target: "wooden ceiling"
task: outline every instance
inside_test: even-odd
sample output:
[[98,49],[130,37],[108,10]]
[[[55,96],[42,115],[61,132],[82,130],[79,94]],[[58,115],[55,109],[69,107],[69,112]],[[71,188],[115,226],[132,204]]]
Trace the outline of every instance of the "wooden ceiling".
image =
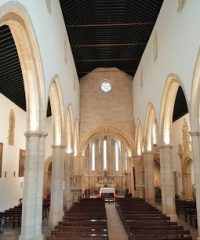
[[98,67],[115,67],[133,76],[136,71],[144,50],[148,41],[158,15],[163,2],[163,0],[141,0],[143,1],[134,0],[60,0],[60,2],[72,50],[79,78],[83,77],[86,74]]
[[[156,20],[158,14],[162,5],[163,0],[141,0],[143,1],[134,0],[60,0],[62,10],[75,62],[79,78],[98,67],[116,67],[129,74],[134,76],[136,70]],[[16,104],[21,108],[26,111],[26,104],[23,79],[21,68],[18,55],[12,34],[8,26],[5,25],[0,28],[0,92]],[[173,122],[188,112],[187,104],[185,98],[182,88],[178,88],[174,109]],[[47,117],[51,115],[50,103],[48,105]]]

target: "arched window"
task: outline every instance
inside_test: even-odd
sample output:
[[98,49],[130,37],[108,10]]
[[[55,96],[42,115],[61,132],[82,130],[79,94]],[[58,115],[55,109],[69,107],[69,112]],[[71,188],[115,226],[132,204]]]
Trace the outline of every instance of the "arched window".
[[103,143],[103,169],[106,170],[107,170],[107,140],[108,139],[104,138]]
[[96,142],[92,143],[92,150],[91,148],[92,152],[92,171],[95,171],[95,167],[96,157],[96,148],[95,143]]

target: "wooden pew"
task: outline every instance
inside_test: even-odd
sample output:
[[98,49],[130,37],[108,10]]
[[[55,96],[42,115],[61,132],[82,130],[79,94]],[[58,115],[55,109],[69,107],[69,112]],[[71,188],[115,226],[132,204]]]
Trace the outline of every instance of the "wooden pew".
[[117,209],[125,227],[129,240],[165,240],[169,239],[173,240],[184,239],[190,240],[192,239],[190,235],[189,231],[184,230],[183,227],[179,226],[175,223],[170,223],[170,218],[160,212],[149,204],[141,200],[136,199],[128,200],[124,200],[118,199],[116,205]]

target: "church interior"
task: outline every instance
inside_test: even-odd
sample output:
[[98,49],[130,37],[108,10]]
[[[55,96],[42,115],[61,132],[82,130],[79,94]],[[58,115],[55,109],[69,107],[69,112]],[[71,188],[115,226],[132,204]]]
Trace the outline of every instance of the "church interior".
[[34,1],[20,0],[0,0],[0,105],[1,109],[0,126],[0,240],[143,240],[200,240],[200,181],[200,29],[197,24],[200,20],[200,0],[116,0],[38,0]]

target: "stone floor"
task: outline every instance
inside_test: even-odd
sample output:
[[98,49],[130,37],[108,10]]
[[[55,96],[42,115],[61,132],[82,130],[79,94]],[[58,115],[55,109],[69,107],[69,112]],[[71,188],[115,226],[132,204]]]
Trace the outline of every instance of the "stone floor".
[[[119,217],[116,209],[113,203],[106,203],[106,207],[108,222],[108,226],[109,240],[128,240],[128,238]],[[20,228],[17,228],[13,229],[9,226],[3,226],[3,233],[0,233],[0,240],[18,240],[20,232]],[[194,240],[197,238],[197,229],[187,224],[184,220],[184,216],[180,215],[178,220],[178,224],[183,225],[186,230],[190,230],[191,235],[193,239]],[[50,235],[49,234],[50,230],[48,227],[47,220],[44,220],[43,224],[43,228],[44,236]]]
[[190,232],[191,237],[192,235],[193,240],[196,240],[197,236],[197,229],[194,227],[193,227],[187,223],[186,223],[184,219],[184,215],[180,215],[178,219],[178,224],[184,226],[185,231],[186,230],[189,230]]
[[106,203],[107,221],[108,228],[109,240],[128,240],[128,238],[123,226],[123,225],[118,214],[115,206],[114,203]]

